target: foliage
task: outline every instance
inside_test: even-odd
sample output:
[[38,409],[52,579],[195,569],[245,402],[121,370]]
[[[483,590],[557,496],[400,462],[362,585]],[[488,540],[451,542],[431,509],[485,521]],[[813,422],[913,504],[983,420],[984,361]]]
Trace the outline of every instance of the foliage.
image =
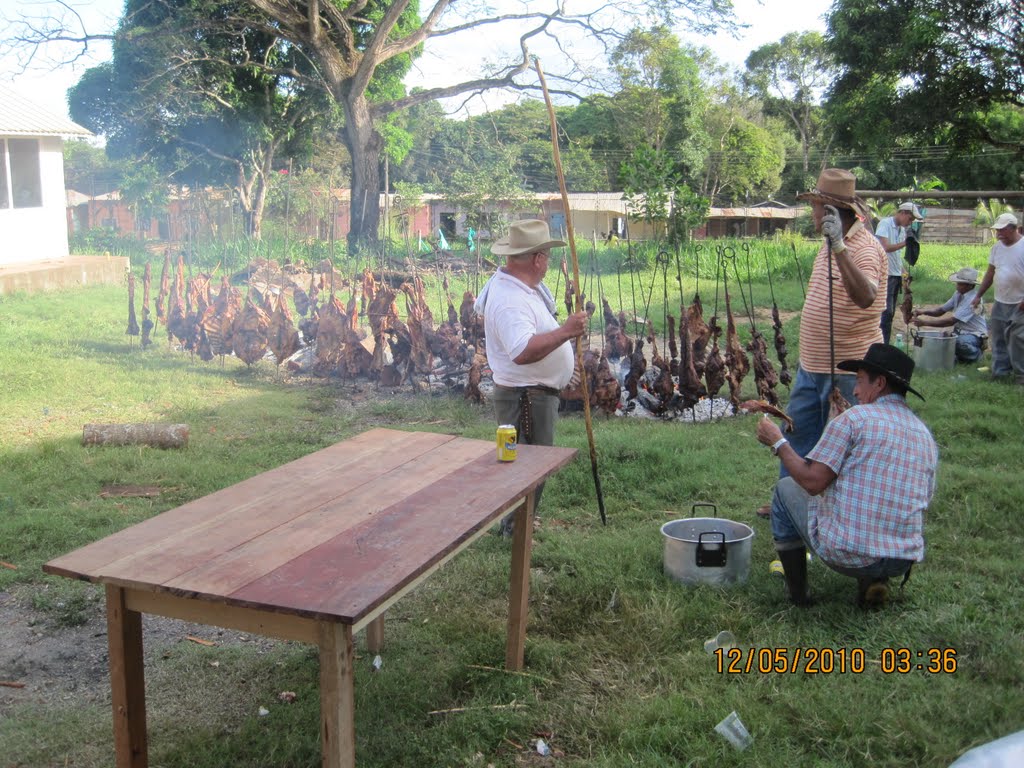
[[777,42],[765,44],[748,55],[743,81],[746,87],[761,99],[768,114],[776,114],[785,118],[797,135],[800,143],[803,176],[811,174],[810,155],[812,148],[825,150],[830,142],[831,130],[825,122],[821,107],[821,101],[836,72],[835,64],[821,33],[810,32],[788,33]]
[[990,199],[987,201],[983,200],[979,200],[975,209],[975,217],[972,223],[975,227],[984,228],[987,235],[987,240],[991,241],[995,239],[995,234],[989,228],[1002,213],[1014,213],[1014,208],[997,199]]
[[110,228],[104,227],[95,227],[83,232],[72,233],[69,237],[69,249],[72,254],[85,254],[89,255],[106,254],[121,256],[129,256],[134,264],[139,258],[146,255],[143,245],[134,237],[130,235],[123,235]]
[[[995,105],[1006,104],[1024,105],[1024,62],[1020,50],[1020,10],[1018,4],[994,0],[837,0],[828,15],[828,44],[842,71],[828,99],[832,122],[843,145],[886,153],[903,137],[925,140],[941,129],[952,144],[991,144],[993,137],[985,133],[984,115]],[[1019,135],[1006,141],[1020,151],[1022,143]]]

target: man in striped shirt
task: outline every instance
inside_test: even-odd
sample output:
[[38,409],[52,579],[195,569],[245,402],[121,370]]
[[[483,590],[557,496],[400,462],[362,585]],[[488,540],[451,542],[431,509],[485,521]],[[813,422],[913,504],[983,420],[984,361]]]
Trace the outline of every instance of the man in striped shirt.
[[895,346],[872,344],[863,359],[841,361],[838,368],[855,373],[855,392],[859,403],[829,422],[821,439],[805,458],[796,453],[774,422],[764,418],[758,425],[758,439],[779,457],[790,475],[777,483],[771,509],[772,531],[791,601],[801,606],[808,603],[806,548],[810,548],[829,568],[858,580],[858,603],[873,607],[884,605],[888,598],[888,578],[908,574],[913,563],[924,559],[923,518],[935,489],[938,449],[928,429],[910,409],[905,399],[907,391],[924,398],[909,385],[915,362]]
[[[815,190],[799,195],[798,199],[810,201],[816,230],[826,237],[815,259],[801,316],[799,340],[799,362],[787,408],[794,425],[788,441],[800,457],[806,455],[822,435],[829,416],[830,398],[834,385],[848,402],[854,403],[854,376],[833,371],[833,360],[862,358],[869,346],[883,340],[878,320],[884,307],[888,260],[882,246],[865,223],[869,216],[866,204],[855,192],[855,176],[843,169],[826,169],[820,175]],[[766,505],[758,509],[758,515],[767,518],[770,508]],[[786,477],[787,470],[782,466],[779,477]]]

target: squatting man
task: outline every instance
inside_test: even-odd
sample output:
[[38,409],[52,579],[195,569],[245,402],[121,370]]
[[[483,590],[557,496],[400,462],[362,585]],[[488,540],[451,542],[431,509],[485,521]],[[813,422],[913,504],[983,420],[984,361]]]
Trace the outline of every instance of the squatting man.
[[915,361],[894,346],[872,343],[863,359],[841,361],[838,368],[856,373],[855,394],[859,402],[829,422],[817,445],[803,459],[788,443],[777,424],[765,418],[758,424],[757,439],[781,459],[790,476],[778,480],[771,505],[771,528],[790,600],[797,605],[809,605],[806,553],[809,548],[829,568],[858,580],[857,604],[879,608],[889,600],[888,578],[908,576],[911,566],[924,558],[923,517],[934,493],[938,451],[931,433],[905,402],[907,391],[924,399],[910,384]]

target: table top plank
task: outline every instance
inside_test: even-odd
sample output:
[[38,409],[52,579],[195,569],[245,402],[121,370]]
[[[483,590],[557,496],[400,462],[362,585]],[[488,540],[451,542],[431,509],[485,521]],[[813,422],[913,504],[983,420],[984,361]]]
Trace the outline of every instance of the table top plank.
[[398,503],[229,595],[227,602],[354,624],[458,549],[480,529],[494,521],[499,514],[576,456],[576,449],[520,446],[518,460],[508,463],[497,463],[492,456],[482,456],[459,470],[457,488],[446,478],[440,479]]
[[253,538],[161,584],[177,594],[226,595],[263,576],[322,543],[361,525],[374,516],[422,490],[425,486],[458,473],[466,464],[485,456],[495,462],[495,446],[482,441],[459,438],[439,446],[428,454],[415,457],[366,484],[302,515],[295,517],[263,535]]
[[[236,536],[244,528],[249,536],[275,527],[292,518],[374,480],[383,473],[457,438],[445,434],[374,429],[168,511],[48,562],[43,568],[47,573],[96,581],[117,562],[117,573],[125,576],[131,565],[145,566],[148,581],[159,583],[195,565],[179,562],[181,546],[188,548],[191,542],[203,542],[211,536]],[[215,542],[209,541],[207,552],[216,549]]]

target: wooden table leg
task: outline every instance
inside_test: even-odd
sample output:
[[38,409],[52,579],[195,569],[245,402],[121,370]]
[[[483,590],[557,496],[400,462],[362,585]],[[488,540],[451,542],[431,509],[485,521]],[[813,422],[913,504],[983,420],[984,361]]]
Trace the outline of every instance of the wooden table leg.
[[323,622],[319,628],[322,758],[322,768],[355,768],[354,685],[354,651],[351,625]]
[[523,668],[529,594],[529,585],[535,494],[531,492],[515,513],[512,549],[511,576],[506,655],[506,669],[517,670]]
[[370,622],[366,628],[366,639],[368,651],[372,653],[379,653],[382,648],[384,639],[384,615],[382,614]]
[[106,590],[109,661],[111,683],[116,764],[117,768],[146,768],[148,764],[141,613],[125,608],[125,590],[108,584]]

